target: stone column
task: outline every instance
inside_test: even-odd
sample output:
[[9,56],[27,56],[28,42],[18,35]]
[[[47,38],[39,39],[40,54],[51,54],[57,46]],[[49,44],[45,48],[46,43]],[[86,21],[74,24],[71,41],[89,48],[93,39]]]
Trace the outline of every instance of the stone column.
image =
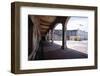
[[67,29],[66,31],[67,26],[64,24],[62,26],[62,49],[65,49],[67,47],[66,42],[66,33]]
[[62,47],[61,48],[63,49],[67,48],[67,43],[66,45],[67,38],[67,34],[66,36],[67,32],[67,24],[70,17],[67,17],[62,24]]
[[53,39],[53,29],[51,29],[51,42],[52,44],[54,40]]

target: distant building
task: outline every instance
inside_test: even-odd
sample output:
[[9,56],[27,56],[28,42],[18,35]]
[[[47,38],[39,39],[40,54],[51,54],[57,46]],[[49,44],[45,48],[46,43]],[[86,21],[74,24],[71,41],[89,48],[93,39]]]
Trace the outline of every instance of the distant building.
[[[80,30],[66,30],[67,32],[66,31],[67,38],[66,36],[67,40],[76,40],[74,41],[87,40],[88,38],[88,32],[87,32]],[[54,30],[54,38],[52,39],[57,40],[61,41],[62,39],[62,30]]]
[[67,30],[66,34],[67,32],[67,40],[77,40],[75,41],[83,40],[87,40],[88,38],[88,33],[84,31],[80,30]]

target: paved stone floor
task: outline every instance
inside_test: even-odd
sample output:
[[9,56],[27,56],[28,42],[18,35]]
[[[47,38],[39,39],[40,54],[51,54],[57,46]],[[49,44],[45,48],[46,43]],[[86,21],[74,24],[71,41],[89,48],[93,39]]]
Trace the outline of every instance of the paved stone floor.
[[[67,40],[66,43],[67,47],[72,49],[75,50],[80,51],[78,52],[86,53],[87,55],[88,51],[88,41],[87,40],[81,41],[73,41]],[[54,41],[54,43],[60,45],[61,46],[62,45],[62,41]]]
[[86,53],[80,52],[71,48],[67,48],[63,49],[65,50],[61,49],[61,46],[57,44],[53,43],[53,44],[49,42],[45,42],[44,46],[43,50],[44,48],[44,60],[57,59],[75,59],[84,58],[88,58],[88,55]]

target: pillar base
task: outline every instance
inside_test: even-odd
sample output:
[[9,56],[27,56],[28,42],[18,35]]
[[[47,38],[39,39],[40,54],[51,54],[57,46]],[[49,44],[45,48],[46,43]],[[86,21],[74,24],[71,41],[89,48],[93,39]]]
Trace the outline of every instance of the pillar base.
[[66,46],[61,46],[61,49],[66,49],[68,47]]

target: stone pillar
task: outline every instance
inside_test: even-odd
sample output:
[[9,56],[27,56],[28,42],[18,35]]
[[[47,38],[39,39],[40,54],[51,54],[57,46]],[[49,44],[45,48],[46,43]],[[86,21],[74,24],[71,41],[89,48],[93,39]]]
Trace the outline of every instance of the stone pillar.
[[52,44],[54,40],[53,39],[53,29],[51,29],[51,42]]
[[67,48],[66,41],[66,33],[67,29],[66,31],[67,25],[63,24],[62,27],[62,49],[63,49]]
[[46,36],[46,40],[49,41],[49,31]]
[[63,49],[67,48],[67,43],[66,45],[67,38],[67,34],[66,36],[67,32],[67,24],[70,17],[67,17],[62,24],[62,47],[61,48]]

